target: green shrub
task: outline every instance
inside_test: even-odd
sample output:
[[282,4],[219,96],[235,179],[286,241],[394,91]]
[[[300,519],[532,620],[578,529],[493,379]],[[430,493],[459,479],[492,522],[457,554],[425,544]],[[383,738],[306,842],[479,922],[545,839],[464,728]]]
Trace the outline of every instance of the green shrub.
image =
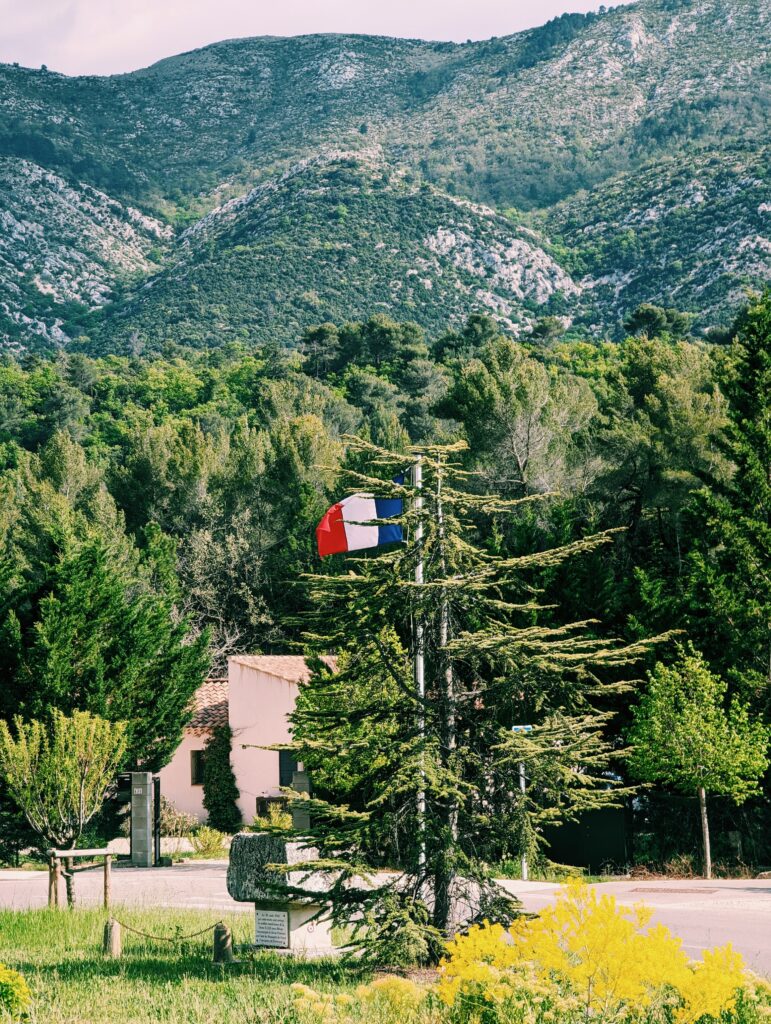
[[184,837],[197,826],[198,822],[195,816],[177,808],[175,804],[164,796],[161,796],[161,804],[160,827],[162,836],[179,839]]
[[11,1020],[27,1020],[28,1012],[31,1001],[31,994],[28,986],[22,975],[0,963],[0,1009],[10,1016]]
[[226,838],[225,834],[217,830],[207,826],[202,826],[198,831],[190,834],[190,839],[195,853],[203,856],[212,857],[217,857],[222,855],[225,851],[224,842]]
[[291,813],[286,809],[286,805],[278,801],[269,803],[266,815],[258,815],[254,817],[251,831],[262,831],[268,829],[279,829],[288,830],[292,828],[293,821]]

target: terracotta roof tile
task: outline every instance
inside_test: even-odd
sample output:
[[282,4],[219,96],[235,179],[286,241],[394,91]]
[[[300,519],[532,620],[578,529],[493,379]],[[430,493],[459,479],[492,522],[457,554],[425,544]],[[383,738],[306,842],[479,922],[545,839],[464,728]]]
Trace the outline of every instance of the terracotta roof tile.
[[194,697],[194,715],[187,727],[188,731],[199,734],[209,733],[212,729],[228,724],[228,679],[207,679],[197,691]]
[[[298,683],[307,681],[310,673],[304,657],[300,655],[238,655],[230,658],[229,660],[279,678],[292,682]],[[331,668],[335,667],[336,661],[334,657],[328,656],[323,659]]]

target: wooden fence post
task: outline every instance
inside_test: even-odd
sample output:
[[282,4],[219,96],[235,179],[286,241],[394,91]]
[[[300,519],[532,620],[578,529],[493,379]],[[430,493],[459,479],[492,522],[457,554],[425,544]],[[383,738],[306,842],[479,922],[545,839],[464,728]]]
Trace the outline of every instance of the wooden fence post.
[[232,935],[228,926],[224,922],[220,922],[215,925],[213,933],[213,963],[232,963],[235,959],[232,944]]
[[107,854],[104,859],[104,908],[109,910],[111,898],[111,855]]
[[103,949],[105,956],[112,958],[120,958],[122,954],[122,944],[121,927],[120,923],[111,918],[105,923]]
[[58,909],[60,905],[60,894],[61,860],[56,856],[52,858],[53,862],[52,867],[53,881],[52,885],[53,889],[53,908]]

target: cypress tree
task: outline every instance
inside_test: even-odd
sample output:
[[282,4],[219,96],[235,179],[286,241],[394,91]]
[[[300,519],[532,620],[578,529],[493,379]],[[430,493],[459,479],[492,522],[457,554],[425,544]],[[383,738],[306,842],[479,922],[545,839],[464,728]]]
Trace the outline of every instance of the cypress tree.
[[230,760],[232,731],[229,725],[225,724],[214,729],[205,747],[203,771],[203,805],[208,814],[208,823],[211,827],[227,833],[233,833],[239,830],[242,823],[241,814],[236,803],[239,793]]
[[88,518],[44,482],[36,482],[29,473],[4,481],[11,525],[5,530],[0,521],[0,717],[45,718],[53,707],[68,714],[80,709],[110,720],[128,722],[125,764],[155,771],[168,762],[177,748],[190,717],[192,698],[209,668],[208,633],[195,632],[190,622],[179,613],[179,590],[164,561],[168,553],[156,537],[149,535],[147,551],[141,553],[123,531],[123,522],[106,496]]
[[111,720],[128,721],[127,764],[156,770],[169,761],[181,740],[193,694],[203,680],[208,666],[208,638],[205,634],[188,643],[188,624],[175,620],[173,604],[165,594],[150,586],[138,563],[126,564],[99,538],[75,546],[52,571],[52,591],[40,601],[39,614],[33,626],[34,640],[25,656],[26,668],[37,682],[27,705],[33,714],[42,714],[47,707],[87,710]]
[[[354,925],[354,941],[376,958],[394,959],[399,941],[409,949],[397,955],[429,961],[438,957],[442,943],[469,915],[503,920],[515,910],[492,881],[488,862],[504,842],[519,853],[533,850],[543,821],[554,821],[619,799],[607,772],[613,753],[601,735],[610,714],[598,709],[603,693],[622,688],[615,671],[650,649],[647,642],[625,647],[597,638],[588,622],[548,625],[532,582],[533,573],[607,543],[609,535],[591,536],[559,549],[504,558],[487,546],[491,518],[515,513],[522,502],[469,493],[466,474],[454,460],[465,444],[412,448],[407,457],[360,441],[354,446],[368,455],[374,472],[389,478],[408,461],[420,458],[425,486],[386,484],[379,476],[349,473],[353,488],[404,497],[407,543],[387,553],[364,554],[308,578],[315,610],[305,639],[311,652],[340,654],[336,671],[316,659],[311,680],[302,690],[293,719],[295,755],[309,769],[317,791],[310,801],[311,825],[301,839],[319,850],[320,864],[338,872],[331,894],[333,920]],[[360,884],[374,866],[385,863],[400,870],[385,882]],[[423,649],[426,691],[421,697],[412,673],[415,650]],[[524,798],[519,789],[519,765],[524,762],[528,785]],[[514,733],[513,725],[533,724],[531,734]]]
[[749,305],[736,321],[734,341],[720,369],[721,387],[728,400],[728,422],[718,444],[736,468],[728,483],[714,480],[694,497],[692,529],[695,539],[682,606],[689,633],[711,663],[740,695],[771,720],[771,489],[771,289]]

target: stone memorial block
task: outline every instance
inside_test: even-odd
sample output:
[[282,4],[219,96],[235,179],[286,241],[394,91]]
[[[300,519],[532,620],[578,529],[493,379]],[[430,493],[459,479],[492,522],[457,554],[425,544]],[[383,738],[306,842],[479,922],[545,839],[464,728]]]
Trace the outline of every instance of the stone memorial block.
[[[319,858],[317,850],[265,833],[240,833],[233,838],[230,849],[227,883],[228,892],[236,901],[255,903],[255,946],[298,953],[309,956],[331,955],[335,952],[332,942],[330,922],[313,919],[328,906],[324,897],[330,886],[330,877],[322,872],[272,870],[269,865],[290,865],[305,863]],[[287,888],[296,886],[305,889],[311,895],[300,897],[286,892]]]

